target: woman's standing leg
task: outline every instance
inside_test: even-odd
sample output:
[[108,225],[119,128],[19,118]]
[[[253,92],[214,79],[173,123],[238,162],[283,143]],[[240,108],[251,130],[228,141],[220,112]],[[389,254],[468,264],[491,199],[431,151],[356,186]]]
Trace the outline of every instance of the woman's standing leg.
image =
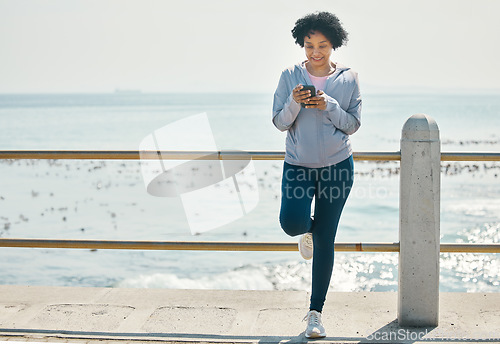
[[353,156],[335,165],[329,166],[321,169],[316,190],[315,210],[314,219],[314,228],[312,232],[314,249],[313,253],[312,276],[312,288],[310,308],[322,313],[323,306],[330,282],[333,268],[334,258],[334,242],[341,214],[353,183]]
[[281,207],[279,219],[282,228],[289,236],[296,236],[311,231],[313,223],[311,217],[311,204],[315,191],[315,180],[311,180],[309,171],[311,170],[305,167],[293,165],[284,162],[282,182],[281,189],[282,193],[281,200]]

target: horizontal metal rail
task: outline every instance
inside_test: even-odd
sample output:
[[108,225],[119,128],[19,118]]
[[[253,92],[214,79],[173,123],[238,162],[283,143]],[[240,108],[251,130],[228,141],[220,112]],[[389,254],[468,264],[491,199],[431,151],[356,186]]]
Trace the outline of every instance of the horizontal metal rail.
[[492,152],[441,152],[441,161],[500,161],[500,153]]
[[[66,248],[89,249],[115,249],[138,250],[197,250],[220,251],[297,251],[298,247],[297,243],[272,242],[227,242],[205,241],[127,241],[101,240],[79,240],[57,239],[6,239],[0,239],[0,247],[48,248]],[[339,251],[391,252],[399,252],[399,243],[335,243],[335,249]]]
[[[143,159],[155,160],[162,159],[185,160],[201,159],[199,160],[230,160],[247,159],[251,158],[254,160],[283,160],[286,154],[281,151],[179,151],[74,151],[70,150],[64,151],[30,151],[16,150],[8,151],[4,150],[0,152],[0,159],[104,159],[136,160]],[[400,160],[400,152],[360,152],[353,155],[354,159],[359,160]]]
[[[113,249],[136,250],[194,250],[217,251],[297,251],[298,247],[297,243],[276,242],[228,242],[206,241],[126,241],[104,240],[81,240],[59,239],[14,239],[2,238],[0,241],[0,247],[31,248],[55,248],[78,249]],[[335,250],[345,252],[399,252],[399,243],[335,243]],[[500,253],[500,244],[481,244],[459,243],[454,243],[450,244],[441,244],[440,249],[441,252],[450,252],[455,253],[459,252],[480,253]]]
[[461,252],[468,253],[500,253],[500,243],[487,243],[489,244],[484,243],[478,244],[480,243],[449,243],[445,244],[440,244],[440,252],[445,253],[463,253]]
[[[137,160],[142,159],[155,160],[162,159],[185,160],[199,159],[204,160],[232,160],[249,159],[250,157],[254,160],[284,160],[285,153],[281,151],[169,151],[88,151],[62,150],[0,150],[0,159],[85,159],[108,160]],[[494,152],[441,152],[441,161],[500,161],[500,153]],[[365,161],[400,161],[400,151],[395,152],[354,152],[353,155],[354,160]]]

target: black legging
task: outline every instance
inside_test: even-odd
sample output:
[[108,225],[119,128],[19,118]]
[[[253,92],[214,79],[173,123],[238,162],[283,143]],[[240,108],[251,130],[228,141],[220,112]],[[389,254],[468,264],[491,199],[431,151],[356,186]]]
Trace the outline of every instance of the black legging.
[[[308,232],[312,232],[313,242],[312,288],[310,308],[321,312],[324,304],[331,278],[334,260],[334,243],[338,225],[342,210],[349,194],[353,183],[353,160],[352,156],[334,165],[321,168],[311,168],[293,165],[284,162],[282,184],[281,188],[282,194],[280,215],[279,219],[282,228],[289,236],[296,236]],[[313,195],[315,198],[314,219],[310,218]]]

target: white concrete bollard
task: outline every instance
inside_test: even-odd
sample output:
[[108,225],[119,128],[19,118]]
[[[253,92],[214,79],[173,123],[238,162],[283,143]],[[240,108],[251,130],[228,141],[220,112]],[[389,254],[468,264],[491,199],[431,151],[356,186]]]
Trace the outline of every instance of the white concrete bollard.
[[421,327],[438,325],[439,311],[439,288],[440,228],[440,148],[439,129],[435,121],[430,117],[424,114],[417,114],[410,117],[403,125],[401,143],[400,186],[400,220],[399,235],[400,241],[398,295],[398,322],[400,326],[412,326]]

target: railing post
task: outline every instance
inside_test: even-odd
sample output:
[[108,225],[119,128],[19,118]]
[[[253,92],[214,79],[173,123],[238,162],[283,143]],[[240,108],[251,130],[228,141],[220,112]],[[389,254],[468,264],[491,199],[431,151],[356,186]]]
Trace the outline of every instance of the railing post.
[[440,235],[440,143],[438,126],[432,118],[424,114],[417,114],[410,117],[405,123],[402,130],[401,145],[400,204],[400,220],[399,235],[400,241],[398,299],[398,323],[402,326],[437,326],[439,315],[439,271]]

